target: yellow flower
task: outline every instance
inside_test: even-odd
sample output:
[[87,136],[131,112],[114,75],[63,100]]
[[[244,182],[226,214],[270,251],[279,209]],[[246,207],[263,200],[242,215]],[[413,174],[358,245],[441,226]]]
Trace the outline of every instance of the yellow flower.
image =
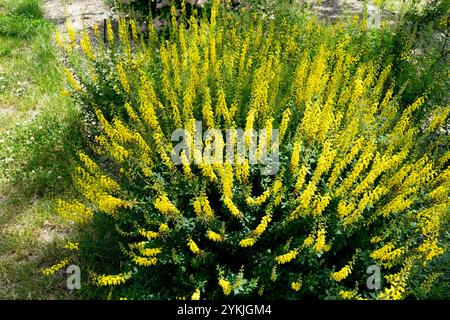
[[169,231],[169,226],[167,224],[163,223],[161,224],[160,224],[159,228],[159,232],[161,233],[165,233]]
[[350,276],[351,271],[352,271],[350,266],[348,265],[346,265],[340,270],[331,274],[331,278],[336,281],[339,282],[348,277],[349,274]]
[[317,233],[317,237],[315,245],[315,250],[320,253],[327,250],[326,242],[326,238],[325,234],[326,232],[324,227],[323,227],[319,229]]
[[100,40],[101,39],[101,35],[100,31],[99,26],[96,22],[93,26],[93,31],[96,38]]
[[405,293],[408,280],[411,268],[411,262],[407,261],[404,267],[397,273],[385,276],[386,281],[391,284],[390,287],[387,287],[379,294],[378,299],[383,300],[398,300],[402,299],[404,293]]
[[254,235],[258,237],[259,236],[265,231],[268,225],[268,224],[272,219],[270,214],[268,214],[263,217],[260,223],[253,232]]
[[189,239],[187,244],[192,253],[197,254],[195,255],[199,255],[201,252],[201,251],[196,243],[191,239]]
[[299,141],[299,140],[295,142],[293,148],[290,163],[290,168],[292,172],[296,173],[299,163],[300,159],[301,141]]
[[120,273],[122,274],[114,275],[101,275],[95,276],[95,279],[98,286],[109,286],[120,285],[126,282],[126,280],[130,279],[132,275],[128,274]]
[[302,166],[298,172],[295,187],[295,192],[299,192],[303,186],[307,173],[307,167],[304,165],[302,165]]
[[255,239],[253,238],[247,238],[242,240],[241,240],[239,244],[242,247],[250,247],[254,245],[255,243]]
[[56,31],[54,35],[54,38],[57,45],[61,50],[65,50],[66,47],[63,39],[60,32],[58,31]]
[[207,238],[208,238],[213,241],[216,242],[222,242],[223,240],[223,239],[222,235],[219,234],[213,231],[209,230],[207,232]]
[[291,285],[292,290],[297,291],[299,291],[301,289],[302,283],[299,281],[295,281],[297,282],[292,282]]
[[146,267],[155,265],[157,262],[157,258],[153,257],[149,258],[138,256],[133,256],[132,259],[132,261],[138,265],[142,266],[146,266]]
[[123,88],[127,94],[130,94],[131,90],[130,84],[129,84],[125,70],[122,63],[118,63],[120,64],[117,64],[117,70],[119,77],[120,82]]
[[200,300],[200,289],[197,288],[193,294],[192,293],[191,300]]
[[76,33],[73,25],[70,19],[67,19],[66,22],[66,27],[69,38],[69,42],[72,49],[74,49],[76,46]]
[[276,257],[275,260],[276,260],[278,264],[284,264],[289,262],[296,258],[299,252],[297,251],[299,250],[292,250],[287,253]]
[[291,119],[291,115],[292,113],[290,109],[288,107],[283,113],[283,115],[279,130],[279,142],[281,145],[282,140],[286,133],[289,123]]
[[114,43],[114,34],[112,26],[111,21],[108,19],[106,23],[107,29],[107,40],[110,45],[113,45]]
[[205,195],[202,199],[202,201],[203,207],[202,205],[203,212],[208,219],[213,219],[214,217],[214,212],[211,207],[208,199]]
[[154,256],[160,253],[161,252],[161,248],[145,248],[141,250],[140,251],[143,256],[150,257]]
[[341,290],[339,293],[340,297],[345,300],[351,300],[356,298],[357,297],[357,293],[356,290]]
[[71,71],[67,68],[65,68],[65,74],[67,79],[69,83],[72,87],[73,89],[77,91],[81,91],[81,87],[77,80],[75,78]]
[[154,204],[156,209],[158,209],[161,213],[166,214],[179,214],[180,212],[170,201],[166,194],[162,194],[155,200]]
[[79,250],[79,243],[69,242],[67,242],[65,246],[64,247],[64,248],[72,251],[74,250],[76,250],[74,251]]
[[304,246],[307,246],[308,247],[313,245],[314,243],[314,237],[311,233],[307,238],[305,238],[304,242]]
[[254,199],[250,197],[247,197],[246,200],[247,204],[258,206],[256,205],[261,205],[266,202],[271,195],[275,195],[280,191],[282,187],[282,183],[280,179],[277,179],[274,183],[272,187],[264,191],[261,195]]
[[139,234],[140,234],[144,237],[150,240],[154,239],[160,236],[158,232],[151,231],[147,231],[144,229],[139,229]]
[[57,210],[60,215],[67,219],[81,224],[89,222],[93,216],[93,211],[86,207],[82,203],[76,202],[71,203],[60,200],[58,200],[58,208]]
[[443,248],[442,248],[437,245],[438,241],[437,239],[427,239],[418,247],[418,251],[423,254],[425,259],[429,261],[433,259],[435,257],[444,253],[444,252]]
[[230,282],[222,278],[219,281],[219,285],[222,287],[223,291],[226,296],[230,295],[231,291],[232,291],[233,287]]
[[139,38],[138,39],[138,34],[136,22],[134,19],[131,19],[130,22],[131,27],[132,35],[134,41],[137,42]]
[[379,249],[376,250],[371,253],[370,257],[375,260],[378,260],[382,262],[384,266],[388,268],[392,266],[395,261],[399,258],[405,253],[405,249],[402,247],[395,249],[395,247],[392,243],[388,243]]
[[229,197],[225,197],[223,201],[226,206],[230,211],[232,215],[238,218],[241,218],[242,216],[242,214],[234,203]]
[[42,270],[42,273],[47,276],[53,275],[53,274],[67,266],[69,264],[69,260],[67,258],[63,260],[49,268]]
[[99,195],[99,197],[97,201],[98,209],[113,216],[116,215],[118,209],[121,208],[131,207],[131,204],[128,202],[113,196],[106,194],[102,194],[104,195]]
[[318,196],[317,200],[315,202],[315,206],[313,212],[312,211],[313,216],[317,216],[321,215],[331,201],[331,197],[327,195],[323,196]]
[[80,41],[80,45],[83,51],[88,57],[89,59],[94,60],[96,59],[92,50],[92,46],[91,45],[89,36],[86,30],[84,30],[82,34],[82,37]]

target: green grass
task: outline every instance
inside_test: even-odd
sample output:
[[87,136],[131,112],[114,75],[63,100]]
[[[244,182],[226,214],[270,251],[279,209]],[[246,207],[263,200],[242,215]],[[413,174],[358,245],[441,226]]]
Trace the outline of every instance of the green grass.
[[40,271],[43,266],[49,266],[61,257],[64,238],[67,233],[68,227],[54,212],[52,199],[31,199],[24,197],[8,195],[6,200],[0,204],[0,299],[71,299],[73,294],[64,287],[65,281],[64,276],[50,277],[43,276]]
[[78,131],[81,126],[78,112],[72,102],[60,94],[63,88],[63,75],[52,38],[54,26],[45,20],[38,0],[0,0],[0,299],[72,299],[76,296],[65,288],[65,276],[49,277],[42,275],[41,270],[59,261],[64,254],[63,245],[71,227],[56,214],[54,199],[59,195],[70,193],[70,176],[67,165],[76,149]]

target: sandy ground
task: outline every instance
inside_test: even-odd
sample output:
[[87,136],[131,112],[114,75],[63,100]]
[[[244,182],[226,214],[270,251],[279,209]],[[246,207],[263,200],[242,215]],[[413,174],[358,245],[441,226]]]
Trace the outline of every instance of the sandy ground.
[[87,28],[98,22],[100,22],[112,15],[111,9],[107,6],[103,0],[44,0],[44,5],[43,5],[46,18],[56,23],[60,28],[64,29],[64,25],[67,18],[70,18],[76,30],[81,30],[85,24]]

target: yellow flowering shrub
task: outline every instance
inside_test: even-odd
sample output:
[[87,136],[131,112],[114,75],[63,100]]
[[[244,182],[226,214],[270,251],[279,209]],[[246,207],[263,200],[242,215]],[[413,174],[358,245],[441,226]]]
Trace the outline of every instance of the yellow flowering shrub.
[[[233,296],[294,299],[304,297],[359,299],[365,298],[396,299],[405,297],[419,268],[444,252],[441,233],[449,211],[450,178],[447,138],[436,133],[449,113],[441,106],[428,106],[425,95],[409,105],[401,105],[392,85],[392,67],[383,56],[376,55],[378,46],[389,29],[370,34],[358,19],[328,25],[309,19],[292,22],[231,13],[220,9],[219,1],[215,1],[210,15],[197,22],[196,12],[190,19],[182,16],[178,24],[174,16],[167,39],[159,39],[152,28],[149,36],[137,33],[134,20],[120,19],[118,38],[108,22],[106,44],[100,38],[93,42],[83,31],[79,48],[71,31],[68,40],[58,35],[70,63],[67,76],[72,95],[96,124],[88,128],[92,134],[92,151],[80,153],[80,166],[73,172],[80,198],[60,203],[60,212],[78,223],[91,223],[93,228],[108,226],[108,234],[120,252],[112,257],[117,275],[97,277],[97,285],[106,286],[115,285],[114,295],[136,299],[190,297],[195,300],[220,298]],[[195,139],[198,121],[205,129],[251,129],[231,149],[235,152],[239,145],[250,148],[259,129],[268,130],[256,142],[255,159],[262,159],[265,146],[278,150],[279,167],[270,175],[262,175],[263,164],[252,162],[249,155],[234,154],[234,161],[205,162],[204,156],[215,147],[221,160],[230,143],[225,134],[200,140]],[[363,286],[369,265],[378,265],[386,278],[384,290],[373,292]],[[170,137],[178,128],[190,133],[178,164],[172,160],[174,143]],[[416,121],[417,110],[430,112],[431,120]],[[80,245],[80,255],[96,255],[91,247]],[[274,129],[279,129],[279,141],[271,141]]]

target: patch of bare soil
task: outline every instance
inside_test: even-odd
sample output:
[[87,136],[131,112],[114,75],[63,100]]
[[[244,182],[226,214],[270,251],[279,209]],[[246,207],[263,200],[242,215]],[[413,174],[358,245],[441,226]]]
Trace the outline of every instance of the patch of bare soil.
[[67,19],[70,19],[76,30],[82,30],[83,26],[90,27],[95,24],[100,22],[112,15],[111,9],[107,6],[103,0],[44,0],[43,6],[46,18],[56,23],[60,29],[64,29],[64,25]]

